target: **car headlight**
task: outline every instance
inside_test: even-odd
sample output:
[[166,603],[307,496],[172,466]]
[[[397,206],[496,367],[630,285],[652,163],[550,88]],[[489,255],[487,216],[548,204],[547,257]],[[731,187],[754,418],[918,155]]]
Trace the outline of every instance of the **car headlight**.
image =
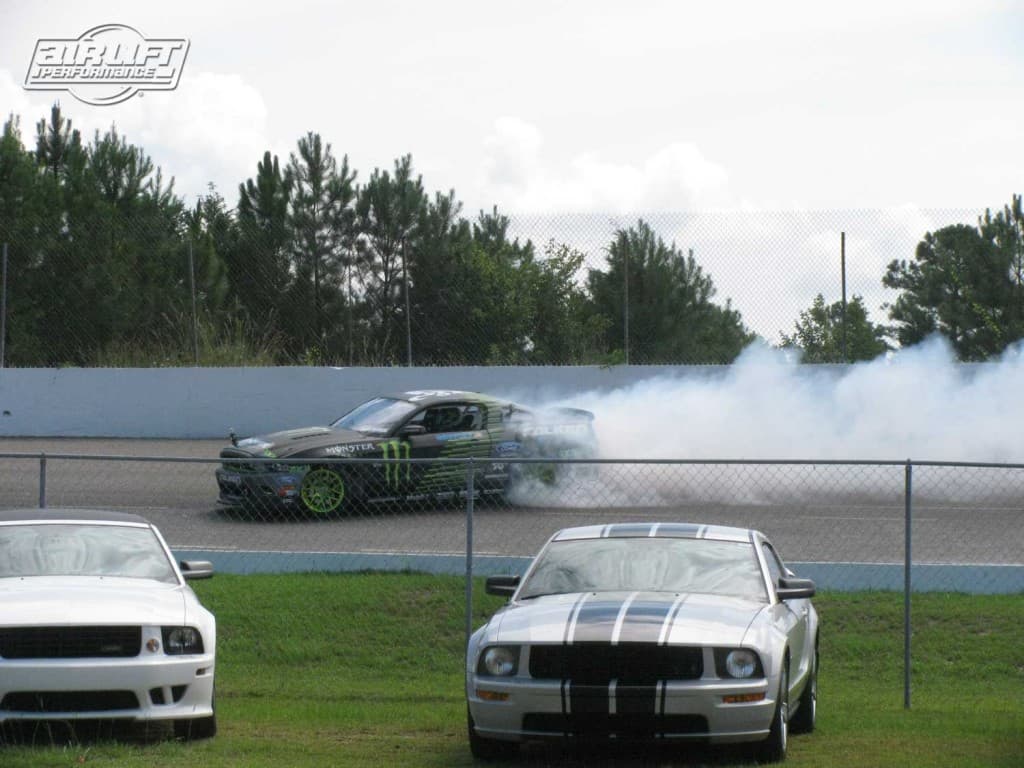
[[726,677],[738,679],[744,679],[756,677],[763,677],[763,671],[760,659],[757,653],[748,649],[716,649],[715,654],[717,671],[720,677]]
[[161,627],[164,651],[168,655],[201,654],[204,650],[203,641],[200,633],[196,628],[183,626],[169,627]]
[[516,674],[518,665],[519,647],[501,646],[493,646],[486,649],[480,658],[478,666],[478,673],[493,676],[511,676]]

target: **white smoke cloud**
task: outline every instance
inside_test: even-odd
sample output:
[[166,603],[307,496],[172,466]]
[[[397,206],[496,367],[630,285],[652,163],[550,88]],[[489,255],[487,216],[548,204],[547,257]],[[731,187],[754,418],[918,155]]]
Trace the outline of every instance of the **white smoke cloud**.
[[[600,458],[637,461],[566,471],[557,484],[534,482],[518,487],[512,500],[526,505],[565,507],[663,507],[710,501],[729,505],[764,504],[860,505],[902,509],[905,461],[997,463],[1024,463],[1020,426],[1024,419],[1024,345],[1009,349],[998,362],[967,366],[957,363],[948,343],[937,337],[921,345],[853,366],[806,366],[784,351],[754,344],[732,366],[654,378],[615,391],[595,391],[550,405],[570,405],[594,411]],[[987,500],[1001,507],[1024,492],[1019,475],[986,468],[972,469],[920,468],[914,493],[944,501]],[[754,464],[650,464],[646,461],[750,460]],[[781,460],[816,462],[867,462],[862,465],[769,465],[755,463]]]

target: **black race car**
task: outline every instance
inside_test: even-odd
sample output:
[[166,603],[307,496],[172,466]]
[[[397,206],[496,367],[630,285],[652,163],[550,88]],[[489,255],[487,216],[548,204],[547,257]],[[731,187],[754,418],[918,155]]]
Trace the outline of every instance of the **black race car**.
[[[221,450],[222,465],[216,471],[220,503],[230,506],[269,509],[276,507],[300,509],[315,515],[327,515],[361,502],[378,499],[450,495],[467,489],[467,466],[453,462],[411,462],[407,459],[480,458],[473,485],[480,492],[503,492],[519,474],[530,473],[542,481],[552,482],[557,465],[509,463],[508,458],[592,458],[597,454],[592,412],[567,407],[540,411],[474,392],[427,390],[384,395],[370,399],[327,426],[315,426],[242,439],[231,436],[232,445]],[[347,459],[374,459],[378,461],[352,462]],[[304,459],[320,460],[304,465]]]

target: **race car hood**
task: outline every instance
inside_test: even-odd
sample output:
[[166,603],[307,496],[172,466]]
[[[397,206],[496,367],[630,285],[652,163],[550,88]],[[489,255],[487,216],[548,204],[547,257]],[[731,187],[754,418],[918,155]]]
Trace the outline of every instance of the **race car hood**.
[[240,455],[250,455],[255,457],[286,458],[310,451],[331,446],[355,443],[366,443],[373,440],[365,435],[352,430],[319,426],[314,426],[283,431],[239,440],[235,446],[223,449],[221,457],[236,457]]
[[177,585],[142,579],[87,577],[0,578],[0,626],[55,626],[132,624],[145,625],[182,625],[188,621],[183,588]]
[[607,592],[554,595],[514,603],[493,618],[487,629],[485,641],[512,644],[598,642],[642,642],[690,645],[741,645],[748,626],[768,604],[751,600],[713,595],[645,592]]

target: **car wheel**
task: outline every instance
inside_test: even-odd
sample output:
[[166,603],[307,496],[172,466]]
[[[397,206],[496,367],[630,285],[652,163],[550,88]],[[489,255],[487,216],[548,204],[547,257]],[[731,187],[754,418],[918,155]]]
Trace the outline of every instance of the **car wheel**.
[[325,467],[314,467],[303,478],[300,492],[300,496],[304,506],[310,513],[319,516],[325,516],[339,509],[345,497],[345,482],[339,473],[332,469]]
[[757,748],[756,755],[758,762],[765,763],[773,763],[785,761],[788,744],[788,704],[789,662],[787,658],[783,665],[776,707],[772,720],[769,735]]
[[476,731],[473,719],[467,708],[467,716],[468,734],[471,753],[475,759],[485,760],[508,759],[518,754],[519,746],[517,742],[492,739],[480,736]]
[[800,697],[798,708],[790,724],[790,730],[794,733],[812,733],[816,724],[817,685],[818,669],[818,650],[816,646],[815,648],[808,680]]

